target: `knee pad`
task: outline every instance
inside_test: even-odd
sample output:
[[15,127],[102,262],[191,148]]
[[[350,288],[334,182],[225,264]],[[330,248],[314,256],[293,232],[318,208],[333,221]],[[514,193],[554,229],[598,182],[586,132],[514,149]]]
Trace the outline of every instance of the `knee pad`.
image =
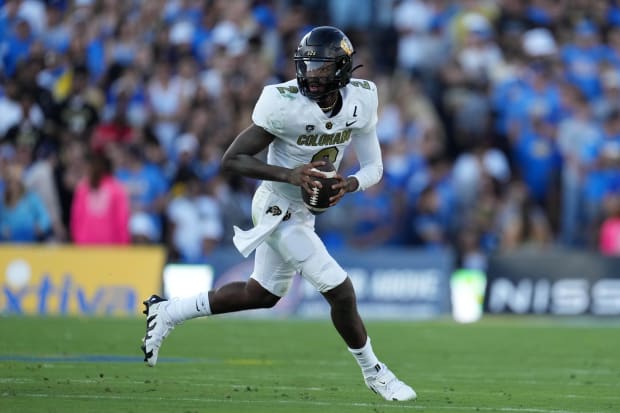
[[318,247],[322,246],[322,242],[311,228],[304,225],[287,225],[278,231],[275,248],[280,252],[284,260],[292,264],[299,269],[298,264],[307,260],[315,251]]
[[276,239],[276,248],[285,260],[293,266],[320,292],[326,292],[339,285],[346,279],[346,273],[327,251],[323,243],[313,229],[305,225],[289,225],[279,230]]

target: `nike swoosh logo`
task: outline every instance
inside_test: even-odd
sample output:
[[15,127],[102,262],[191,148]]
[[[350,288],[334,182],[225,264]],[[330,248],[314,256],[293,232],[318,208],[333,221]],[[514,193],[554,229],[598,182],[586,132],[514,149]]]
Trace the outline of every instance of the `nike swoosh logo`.
[[346,127],[348,127],[352,125],[358,121],[357,120],[350,122],[346,122]]

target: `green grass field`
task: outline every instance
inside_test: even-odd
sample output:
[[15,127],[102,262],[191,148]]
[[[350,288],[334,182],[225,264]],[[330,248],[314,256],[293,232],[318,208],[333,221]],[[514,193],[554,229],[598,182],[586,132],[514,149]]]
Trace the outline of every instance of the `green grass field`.
[[267,412],[383,412],[406,411],[443,412],[530,412],[535,413],[620,412],[620,323],[580,320],[521,318],[488,318],[474,325],[458,325],[450,321],[414,322],[369,322],[368,326],[376,352],[402,379],[410,383],[418,393],[418,401],[401,403],[385,402],[365,388],[358,367],[327,321],[246,320],[235,318],[220,318],[193,320],[177,328],[164,344],[157,368],[148,368],[143,363],[139,347],[144,328],[143,319],[85,319],[0,317],[0,412]]

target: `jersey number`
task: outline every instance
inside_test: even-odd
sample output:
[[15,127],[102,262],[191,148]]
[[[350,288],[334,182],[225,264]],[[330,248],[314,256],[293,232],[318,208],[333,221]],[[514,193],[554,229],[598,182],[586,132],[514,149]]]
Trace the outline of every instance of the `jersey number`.
[[287,94],[285,93],[295,94],[299,92],[299,91],[298,87],[294,86],[290,86],[286,87],[276,87],[280,94]]
[[332,146],[332,147],[325,148],[315,154],[312,158],[311,162],[318,161],[323,161],[326,157],[331,163],[335,163],[336,161],[339,150],[336,146]]

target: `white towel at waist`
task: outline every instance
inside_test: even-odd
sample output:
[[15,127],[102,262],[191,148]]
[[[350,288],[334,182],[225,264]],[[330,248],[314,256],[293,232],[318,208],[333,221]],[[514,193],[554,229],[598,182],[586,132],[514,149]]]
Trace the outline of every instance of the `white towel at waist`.
[[268,195],[267,199],[262,203],[264,211],[257,211],[260,215],[255,219],[258,221],[254,227],[248,230],[243,230],[234,225],[234,231],[233,242],[235,246],[244,257],[248,256],[275,230],[277,226],[285,217],[289,207],[290,201],[272,193]]

